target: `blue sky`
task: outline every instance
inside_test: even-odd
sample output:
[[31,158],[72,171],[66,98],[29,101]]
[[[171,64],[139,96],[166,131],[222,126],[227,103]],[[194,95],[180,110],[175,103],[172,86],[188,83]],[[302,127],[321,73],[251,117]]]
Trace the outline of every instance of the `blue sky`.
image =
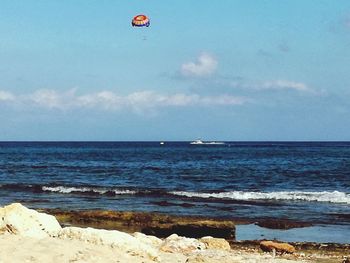
[[[0,140],[189,140],[200,138],[207,140],[350,140],[350,2],[346,0],[268,0],[243,1],[225,0],[130,1],[94,0],[1,0],[0,8]],[[131,18],[140,13],[148,15],[151,21],[150,28],[132,28]]]

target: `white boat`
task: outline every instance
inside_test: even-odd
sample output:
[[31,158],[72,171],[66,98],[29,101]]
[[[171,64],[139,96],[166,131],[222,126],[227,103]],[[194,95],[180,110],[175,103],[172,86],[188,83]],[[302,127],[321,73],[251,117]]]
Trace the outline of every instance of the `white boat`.
[[160,145],[164,145],[164,142],[160,142]]
[[199,140],[196,140],[192,142],[189,143],[192,145],[222,145],[226,143],[222,142],[214,142],[216,141],[208,142],[204,142],[198,139]]

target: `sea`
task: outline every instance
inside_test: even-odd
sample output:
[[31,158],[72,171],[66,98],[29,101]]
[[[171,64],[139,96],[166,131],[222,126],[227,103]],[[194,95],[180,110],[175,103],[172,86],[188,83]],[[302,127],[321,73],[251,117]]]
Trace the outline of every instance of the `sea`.
[[284,235],[286,240],[303,241],[350,243],[350,142],[226,142],[222,145],[192,145],[188,142],[166,142],[155,142],[0,142],[0,206],[19,201],[30,208],[57,208],[71,210],[102,209],[125,211],[140,211],[219,218],[249,220],[253,222],[262,219],[286,219],[310,223],[312,227],[301,229],[299,235],[290,230],[281,233],[260,228],[253,224],[238,228],[238,240],[255,239],[259,237],[280,237]]

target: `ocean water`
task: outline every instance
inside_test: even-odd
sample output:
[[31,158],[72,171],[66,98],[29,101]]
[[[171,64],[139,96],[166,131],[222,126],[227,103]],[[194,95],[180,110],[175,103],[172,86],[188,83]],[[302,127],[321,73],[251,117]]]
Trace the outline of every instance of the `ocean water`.
[[325,225],[342,225],[345,234],[350,235],[350,142],[227,142],[223,145],[191,145],[187,142],[165,142],[164,146],[156,142],[1,142],[0,147],[0,205],[16,202],[21,202],[30,207],[43,207],[67,209],[107,209],[131,211],[152,211],[182,215],[196,215],[234,219],[238,218],[255,220],[263,218],[291,219]]

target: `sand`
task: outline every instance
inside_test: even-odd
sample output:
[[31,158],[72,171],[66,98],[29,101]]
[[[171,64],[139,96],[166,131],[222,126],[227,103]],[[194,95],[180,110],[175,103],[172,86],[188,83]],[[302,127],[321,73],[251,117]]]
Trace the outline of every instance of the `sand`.
[[[19,236],[17,235],[5,234],[0,236],[0,263],[48,262],[56,263],[71,262],[81,263],[86,262],[96,263],[123,262],[128,263],[155,262],[151,260],[138,255],[133,255],[129,253],[122,252],[117,249],[110,246],[92,244],[77,240],[66,240],[50,237],[39,239]],[[287,262],[291,263],[296,262],[314,262],[302,259],[293,260],[282,258],[274,258],[269,254],[262,254],[254,252],[231,251],[209,250],[198,253],[191,253],[186,255],[178,253],[170,253],[160,252],[161,262],[182,263],[200,262],[204,263],[209,262],[231,263],[240,262],[274,262],[278,263]]]

